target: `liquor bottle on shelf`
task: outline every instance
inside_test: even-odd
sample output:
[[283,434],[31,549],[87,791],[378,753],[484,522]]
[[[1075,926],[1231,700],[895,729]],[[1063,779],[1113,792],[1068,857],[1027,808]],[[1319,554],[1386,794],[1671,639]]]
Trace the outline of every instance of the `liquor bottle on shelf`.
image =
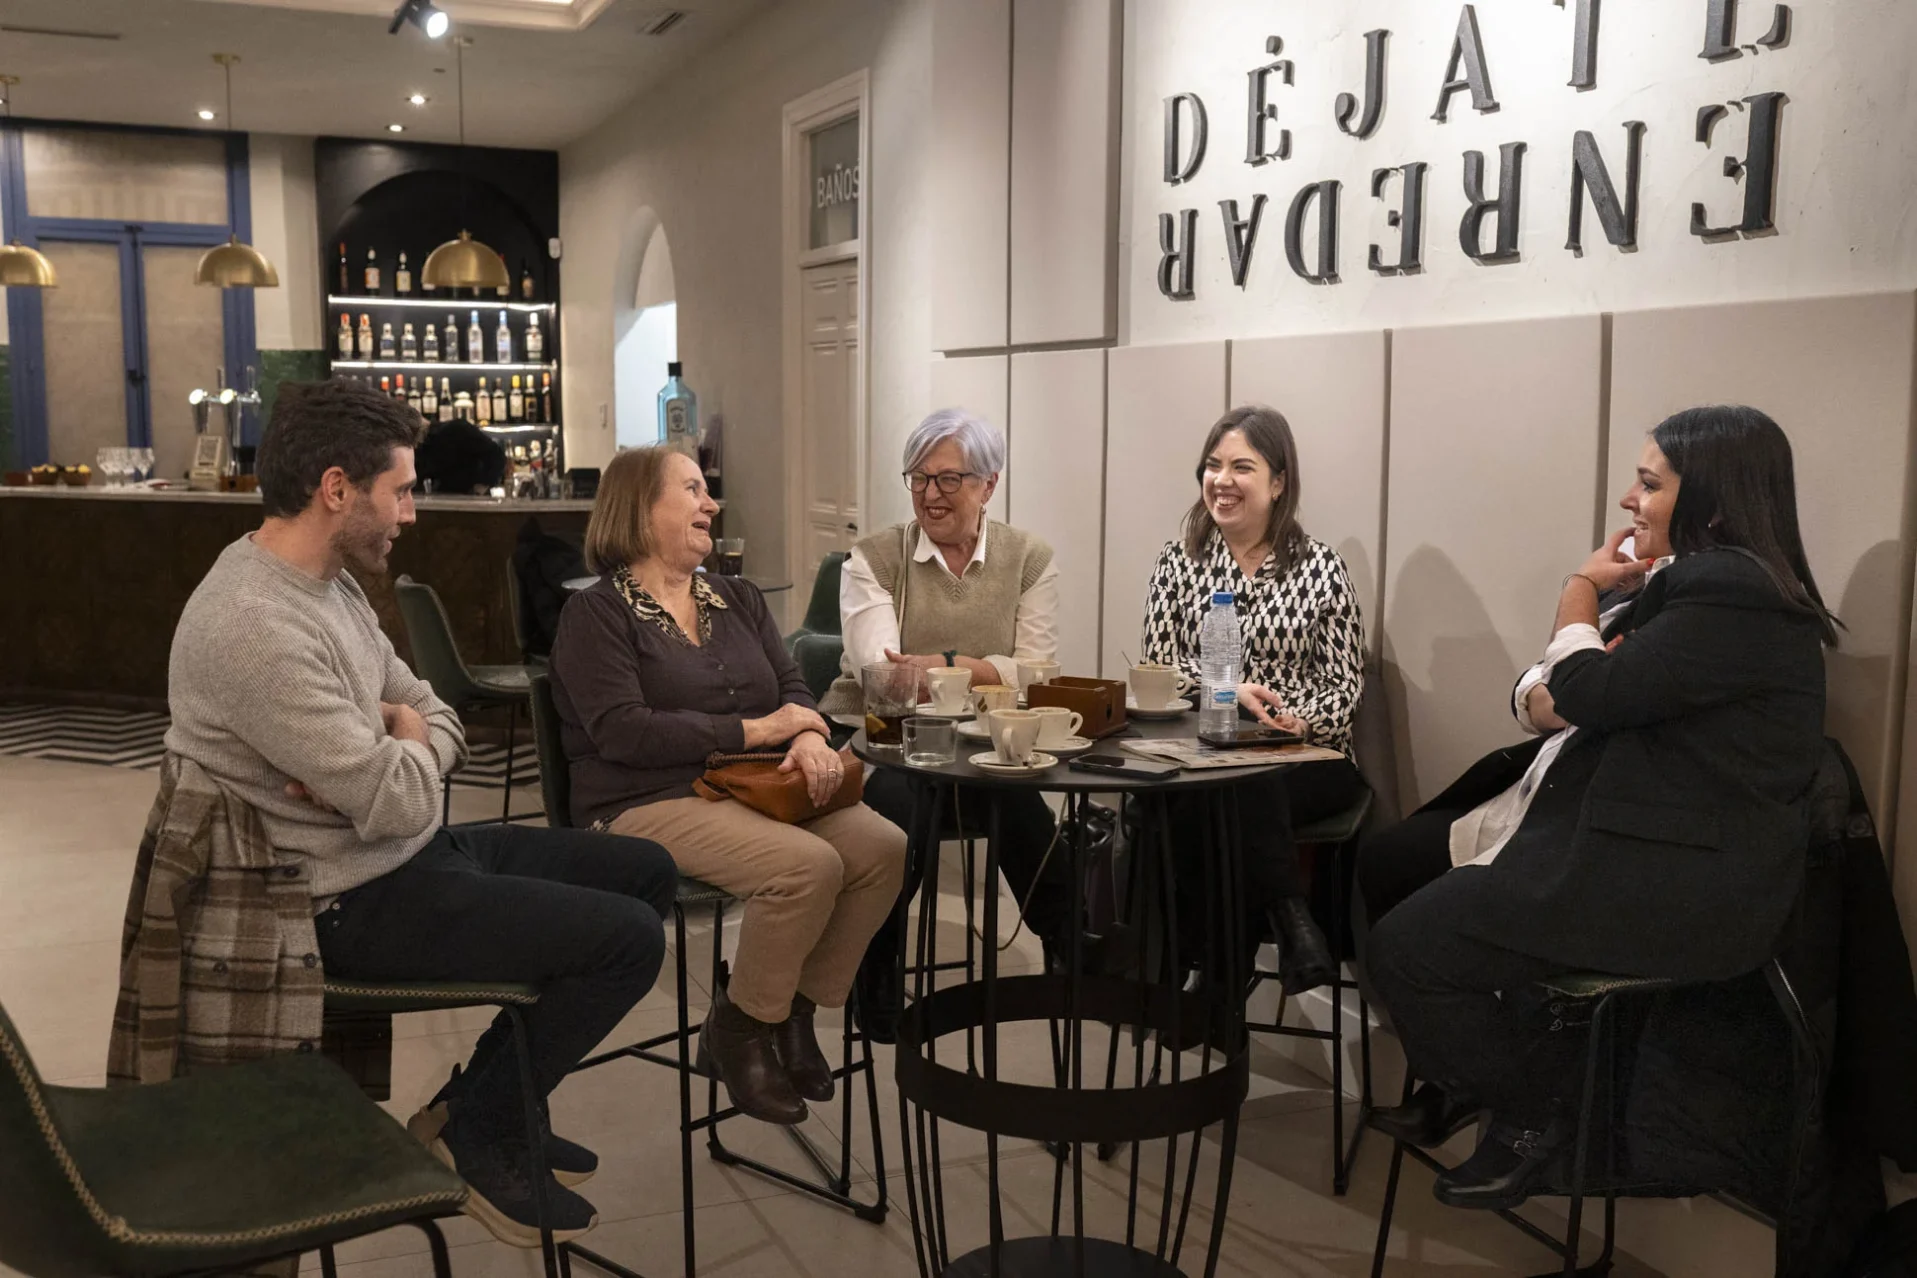
[[342,241],[339,245],[338,280],[339,293],[343,296],[351,294],[350,277],[346,242]]
[[475,417],[476,423],[483,426],[492,424],[491,398],[486,388],[485,377],[480,377],[474,396]]
[[453,402],[452,415],[454,419],[470,422],[474,420],[475,414],[474,402],[471,395],[463,389],[457,392]]
[[397,264],[395,272],[395,291],[397,297],[409,297],[412,292],[412,274],[409,268],[407,254],[402,250],[398,255]]
[[352,360],[355,349],[355,336],[350,315],[342,312],[337,337],[338,359]]
[[534,299],[535,288],[534,279],[526,262],[522,258],[522,269],[520,277],[520,292],[522,300],[529,302]]
[[369,313],[361,313],[357,331],[357,353],[360,361],[370,361],[374,354],[374,340]]
[[521,423],[525,421],[525,404],[520,375],[513,374],[508,399],[508,417],[512,423]]
[[553,424],[556,420],[553,413],[553,401],[551,383],[551,372],[542,372],[540,419],[543,424]]
[[501,301],[511,298],[511,275],[510,270],[503,255],[499,255],[499,261],[503,281],[496,289],[497,296]]
[[438,417],[438,402],[437,393],[432,377],[426,377],[419,395],[419,413],[430,422]]
[[440,381],[440,388],[438,396],[438,420],[442,422],[453,421],[455,414],[455,399],[451,391],[448,378],[442,377]]
[[422,412],[423,397],[419,387],[419,379],[415,378],[413,385],[408,389],[407,403],[417,414]]
[[378,347],[378,359],[385,361],[390,361],[394,359],[396,354],[396,347],[391,322],[382,323]]
[[392,395],[395,399],[402,402],[406,400],[407,396],[405,379],[403,374],[395,374],[393,381]]
[[444,360],[449,363],[460,363],[460,348],[455,315],[448,313],[441,340]]
[[389,396],[392,394],[392,389],[390,377],[386,376],[381,376],[379,380],[379,388],[382,394]]
[[400,359],[407,361],[416,361],[419,357],[418,342],[411,323],[404,323],[400,344]]
[[476,364],[484,362],[484,335],[479,322],[477,310],[471,310],[469,317],[469,322],[466,334],[466,346],[465,350],[466,362]]
[[699,434],[699,425],[696,394],[682,379],[682,364],[676,360],[668,363],[668,380],[658,394],[659,441],[667,448],[684,453],[696,459]]
[[367,295],[376,297],[380,291],[380,269],[375,248],[368,247],[363,277],[364,288]]
[[509,403],[504,378],[495,378],[492,394],[491,415],[495,425],[505,425],[509,419]]
[[429,320],[425,325],[425,329],[421,345],[421,354],[423,359],[428,362],[440,362],[440,343],[437,329]]
[[525,352],[527,362],[532,363],[544,362],[544,336],[539,326],[539,318],[536,311],[528,315],[528,326],[525,338]]
[[513,363],[512,335],[508,320],[508,312],[501,309],[495,334],[496,352],[496,363],[508,364]]

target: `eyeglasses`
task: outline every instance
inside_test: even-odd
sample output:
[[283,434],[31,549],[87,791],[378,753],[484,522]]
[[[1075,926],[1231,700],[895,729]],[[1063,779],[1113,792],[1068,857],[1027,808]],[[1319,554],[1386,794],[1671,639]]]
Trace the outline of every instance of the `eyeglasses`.
[[961,472],[945,471],[934,475],[921,472],[907,472],[904,476],[907,487],[915,494],[924,493],[930,484],[935,484],[940,492],[949,496],[957,493],[967,480],[979,477],[976,472]]

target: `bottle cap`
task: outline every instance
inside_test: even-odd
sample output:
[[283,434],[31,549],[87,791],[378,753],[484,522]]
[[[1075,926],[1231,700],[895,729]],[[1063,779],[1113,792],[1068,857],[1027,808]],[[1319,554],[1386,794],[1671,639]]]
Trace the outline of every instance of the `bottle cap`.
[[1212,604],[1216,606],[1235,605],[1235,594],[1227,591],[1216,591],[1212,596]]
[[682,373],[682,364],[676,360],[668,363],[668,373],[669,377],[680,377]]

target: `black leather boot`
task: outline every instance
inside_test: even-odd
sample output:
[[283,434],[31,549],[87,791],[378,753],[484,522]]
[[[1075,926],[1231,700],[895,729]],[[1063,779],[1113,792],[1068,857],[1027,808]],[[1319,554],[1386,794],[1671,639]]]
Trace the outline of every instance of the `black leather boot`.
[[778,1057],[798,1095],[811,1102],[829,1102],[834,1097],[834,1081],[831,1068],[816,1038],[815,1025],[815,1005],[802,994],[795,994],[790,1012],[786,1020],[773,1027],[773,1038]]
[[1373,1110],[1368,1121],[1373,1128],[1396,1140],[1426,1149],[1438,1147],[1476,1120],[1480,1111],[1475,1104],[1455,1100],[1439,1085],[1427,1082],[1420,1085],[1407,1103],[1398,1106]]
[[1568,1119],[1554,1116],[1540,1128],[1492,1119],[1475,1153],[1461,1165],[1438,1176],[1433,1191],[1439,1201],[1451,1207],[1491,1210],[1509,1210],[1525,1202],[1540,1186],[1545,1174],[1571,1139],[1572,1129]]
[[856,994],[852,1008],[858,1028],[868,1041],[875,1044],[896,1044],[903,1007],[903,993],[895,955],[878,955],[869,950],[859,969],[855,982]]
[[755,1019],[731,1002],[723,985],[716,992],[699,1038],[697,1066],[702,1073],[718,1075],[739,1111],[766,1122],[791,1126],[802,1123],[809,1113],[777,1055],[773,1026]]
[[1281,987],[1286,995],[1295,995],[1332,983],[1337,973],[1337,962],[1331,954],[1326,939],[1312,917],[1306,901],[1301,896],[1282,899],[1273,909],[1271,919],[1280,955]]

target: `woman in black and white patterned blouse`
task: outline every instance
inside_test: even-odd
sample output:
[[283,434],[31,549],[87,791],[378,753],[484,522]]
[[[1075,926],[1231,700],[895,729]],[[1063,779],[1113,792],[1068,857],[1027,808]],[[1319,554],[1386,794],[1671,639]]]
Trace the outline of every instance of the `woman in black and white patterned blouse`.
[[1336,963],[1306,903],[1291,828],[1343,811],[1358,799],[1363,784],[1352,760],[1351,726],[1362,689],[1365,638],[1360,606],[1345,565],[1336,550],[1307,536],[1298,523],[1299,471],[1295,442],[1285,417],[1269,407],[1241,407],[1220,418],[1206,439],[1197,473],[1201,494],[1186,517],[1183,538],[1165,545],[1154,570],[1146,612],[1143,660],[1171,665],[1199,681],[1200,629],[1214,591],[1235,593],[1244,651],[1240,712],[1267,726],[1285,728],[1345,754],[1344,760],[1316,762],[1246,781],[1238,786],[1251,937],[1262,935],[1269,917],[1280,951],[1284,990],[1293,994],[1330,982]]

